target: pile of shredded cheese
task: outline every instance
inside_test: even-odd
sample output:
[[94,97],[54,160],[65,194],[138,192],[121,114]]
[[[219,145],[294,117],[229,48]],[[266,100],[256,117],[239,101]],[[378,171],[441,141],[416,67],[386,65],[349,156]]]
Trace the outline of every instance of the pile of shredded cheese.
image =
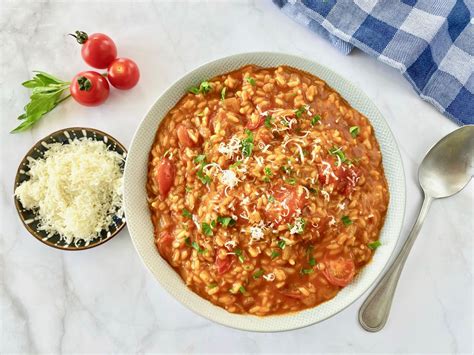
[[47,145],[48,150],[44,153],[44,159],[30,160],[29,165],[29,179],[16,188],[15,194],[19,199],[24,208],[37,211],[37,215],[40,222],[40,229],[45,231],[51,236],[57,232],[68,245],[79,240],[84,240],[87,244],[112,224],[113,214],[123,218],[122,204],[123,186],[123,175],[119,165],[125,158],[116,152],[108,150],[104,142],[91,140],[85,138],[72,140],[69,144],[54,143]]

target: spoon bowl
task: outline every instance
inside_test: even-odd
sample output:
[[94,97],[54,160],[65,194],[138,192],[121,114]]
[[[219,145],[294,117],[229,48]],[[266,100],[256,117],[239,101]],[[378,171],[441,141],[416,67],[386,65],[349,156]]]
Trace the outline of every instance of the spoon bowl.
[[443,138],[430,149],[420,166],[418,173],[420,185],[426,194],[434,198],[443,198],[448,197],[462,190],[469,182],[472,177],[474,164],[473,158],[474,146],[474,125],[461,127]]

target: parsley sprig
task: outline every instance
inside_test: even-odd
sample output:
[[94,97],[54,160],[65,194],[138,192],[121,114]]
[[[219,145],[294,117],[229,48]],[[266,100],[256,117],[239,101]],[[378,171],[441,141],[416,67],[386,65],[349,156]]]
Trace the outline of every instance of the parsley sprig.
[[212,90],[212,86],[208,81],[204,81],[200,83],[199,87],[195,86],[188,89],[188,92],[192,93],[196,95],[201,94],[205,94],[211,91]]
[[17,118],[23,122],[10,133],[16,133],[24,131],[30,128],[37,122],[47,113],[54,109],[58,105],[70,97],[70,94],[64,95],[64,93],[68,90],[70,83],[61,80],[47,73],[39,71],[35,71],[35,75],[32,79],[22,83],[23,86],[31,90],[30,101],[24,108],[25,112]]
[[305,106],[300,106],[300,108],[296,110],[295,109],[295,114],[297,118],[301,118],[302,114],[306,112],[307,110]]
[[[344,151],[343,153],[342,147],[332,147],[332,148],[328,150],[328,153],[339,158],[338,162],[336,162],[336,166],[338,166],[343,163],[345,163],[349,165],[349,166],[352,165],[352,161],[346,157]],[[340,163],[339,161],[340,159]]]
[[210,184],[211,180],[211,178],[209,175],[205,174],[203,170],[205,165],[207,164],[206,156],[202,154],[197,156],[194,160],[195,163],[200,164],[199,168],[196,174],[198,178],[204,185],[209,184]]
[[250,157],[252,153],[254,145],[254,138],[253,134],[250,130],[246,129],[245,131],[246,135],[246,139],[245,137],[241,142],[241,146],[242,154],[246,157]]
[[255,79],[251,77],[247,77],[246,80],[246,81],[252,85],[253,86],[257,85],[256,84],[256,80]]

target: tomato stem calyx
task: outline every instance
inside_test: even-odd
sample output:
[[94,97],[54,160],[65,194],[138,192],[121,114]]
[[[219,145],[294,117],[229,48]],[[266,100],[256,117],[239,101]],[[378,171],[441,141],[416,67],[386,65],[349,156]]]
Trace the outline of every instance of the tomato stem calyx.
[[82,31],[75,31],[75,34],[68,34],[71,36],[75,38],[79,44],[83,44],[88,40],[88,36],[86,32]]
[[92,85],[91,81],[85,77],[83,76],[82,76],[76,80],[79,85],[79,89],[82,91],[88,91],[91,89]]

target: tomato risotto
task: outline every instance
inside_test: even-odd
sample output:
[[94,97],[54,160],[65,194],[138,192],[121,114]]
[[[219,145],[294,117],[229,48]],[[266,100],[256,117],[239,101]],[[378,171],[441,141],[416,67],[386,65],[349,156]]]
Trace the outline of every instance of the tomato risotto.
[[388,188],[383,169],[381,153],[372,127],[366,118],[354,109],[320,78],[290,67],[266,68],[248,66],[203,82],[189,90],[161,122],[150,154],[147,189],[157,248],[162,257],[176,270],[189,288],[204,298],[231,312],[263,316],[292,312],[315,306],[332,298],[355,277],[370,260],[377,247],[389,200]]

